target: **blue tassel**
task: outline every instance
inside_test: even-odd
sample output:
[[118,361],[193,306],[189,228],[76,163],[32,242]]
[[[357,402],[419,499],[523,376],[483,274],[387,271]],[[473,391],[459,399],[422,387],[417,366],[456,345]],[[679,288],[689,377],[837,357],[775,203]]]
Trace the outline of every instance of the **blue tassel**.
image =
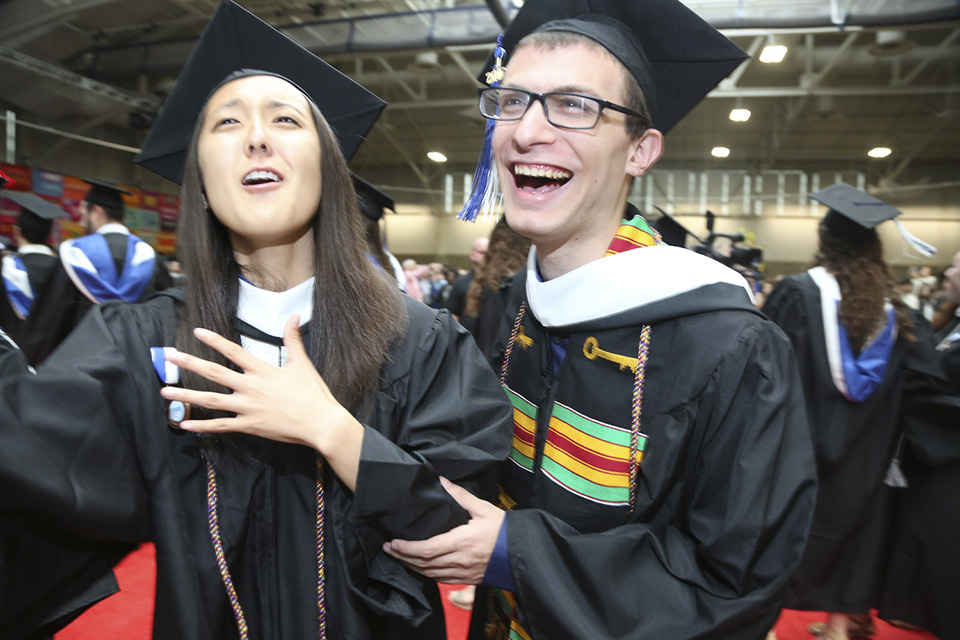
[[490,207],[486,206],[491,198],[499,199],[496,195],[490,196],[491,187],[496,192],[498,185],[490,185],[492,181],[499,182],[496,169],[493,165],[492,150],[492,134],[495,121],[487,120],[485,128],[483,143],[478,163],[474,175],[470,197],[466,201],[457,218],[462,221],[475,222],[479,213],[483,213],[485,218],[491,214],[484,210]]
[[[460,221],[475,222],[479,214],[486,221],[490,221],[498,217],[502,198],[499,187],[499,175],[493,162],[492,145],[492,134],[495,123],[492,119],[486,121],[483,144],[473,180],[471,193],[457,217]],[[498,87],[505,71],[500,62],[505,54],[502,44],[503,33],[497,37],[497,45],[494,52],[495,62],[491,71],[487,73],[488,84],[493,87]]]

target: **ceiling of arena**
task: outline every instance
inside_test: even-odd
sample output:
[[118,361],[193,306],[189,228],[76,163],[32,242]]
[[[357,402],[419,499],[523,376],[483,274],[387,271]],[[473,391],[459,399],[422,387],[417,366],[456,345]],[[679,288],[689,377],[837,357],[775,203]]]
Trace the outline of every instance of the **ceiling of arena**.
[[[719,28],[752,56],[669,134],[661,169],[691,171],[790,172],[855,171],[874,187],[938,189],[960,179],[960,8],[954,0],[685,0],[685,4]],[[239,0],[241,4],[382,97],[390,104],[355,157],[352,167],[402,201],[436,203],[451,180],[461,186],[463,174],[472,174],[484,126],[476,106],[476,77],[505,19],[517,11],[517,0]],[[70,146],[96,145],[136,149],[217,0],[0,0],[0,117],[17,119],[17,126],[51,133],[45,148],[16,149],[16,161],[42,168]],[[782,64],[764,64],[757,59],[762,48],[773,41],[789,48]],[[734,106],[752,110],[749,121],[737,124],[727,117]],[[889,147],[893,153],[879,160],[866,156],[872,147]],[[439,165],[426,157],[429,150],[442,152],[449,160]],[[731,149],[726,159],[711,157],[712,147]]]

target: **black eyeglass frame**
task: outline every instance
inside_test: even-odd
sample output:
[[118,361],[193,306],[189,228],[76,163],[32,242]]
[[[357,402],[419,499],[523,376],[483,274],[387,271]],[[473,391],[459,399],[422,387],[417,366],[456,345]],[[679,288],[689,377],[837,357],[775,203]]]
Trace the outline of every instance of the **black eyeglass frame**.
[[[512,91],[527,95],[529,99],[523,113],[516,117],[505,118],[494,115],[493,116],[485,114],[480,106],[481,115],[490,120],[510,122],[522,120],[534,102],[540,102],[545,118],[551,125],[562,129],[575,130],[589,130],[595,128],[599,123],[604,109],[609,109],[630,116],[638,118],[642,121],[644,128],[650,128],[651,124],[647,117],[626,107],[598,98],[572,92],[555,92],[539,93],[512,87],[481,87],[477,89],[480,105],[482,105],[484,100],[484,94],[496,91]],[[545,99],[552,96],[569,96],[589,100],[599,105],[596,121],[590,127],[574,127],[557,124],[550,119],[549,110]]]

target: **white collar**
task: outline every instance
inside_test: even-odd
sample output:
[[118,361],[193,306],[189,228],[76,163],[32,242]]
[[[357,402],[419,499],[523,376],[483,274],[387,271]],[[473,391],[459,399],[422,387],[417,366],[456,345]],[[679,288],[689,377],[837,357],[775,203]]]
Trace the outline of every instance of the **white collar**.
[[120,223],[112,222],[114,223],[108,223],[103,225],[96,230],[96,233],[100,234],[115,233],[119,233],[125,235],[130,235],[129,229]]
[[752,291],[742,275],[714,260],[687,249],[665,245],[658,245],[623,252],[595,260],[546,282],[540,281],[536,272],[536,246],[531,247],[527,265],[526,292],[531,309],[540,323],[547,328],[560,327],[609,316],[696,289],[709,284],[726,283],[742,286],[753,300]]
[[55,255],[51,248],[42,244],[27,244],[19,247],[17,253],[21,255],[33,254],[37,254],[51,256]]
[[244,279],[240,279],[240,286],[237,315],[240,320],[271,336],[279,338],[283,336],[283,330],[288,319],[294,314],[299,314],[301,327],[312,319],[312,304],[315,280],[313,276],[309,279],[290,289],[279,292],[270,291],[256,287]]

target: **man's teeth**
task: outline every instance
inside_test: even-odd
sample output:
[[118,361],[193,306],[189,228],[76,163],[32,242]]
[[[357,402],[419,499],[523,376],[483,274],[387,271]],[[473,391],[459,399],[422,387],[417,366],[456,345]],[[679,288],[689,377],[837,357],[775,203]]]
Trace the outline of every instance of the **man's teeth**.
[[255,170],[246,175],[243,181],[245,185],[254,182],[281,181],[278,175],[270,171],[260,170]]
[[516,175],[545,178],[558,180],[572,178],[572,173],[556,169],[535,167],[530,166],[516,165],[514,169]]

